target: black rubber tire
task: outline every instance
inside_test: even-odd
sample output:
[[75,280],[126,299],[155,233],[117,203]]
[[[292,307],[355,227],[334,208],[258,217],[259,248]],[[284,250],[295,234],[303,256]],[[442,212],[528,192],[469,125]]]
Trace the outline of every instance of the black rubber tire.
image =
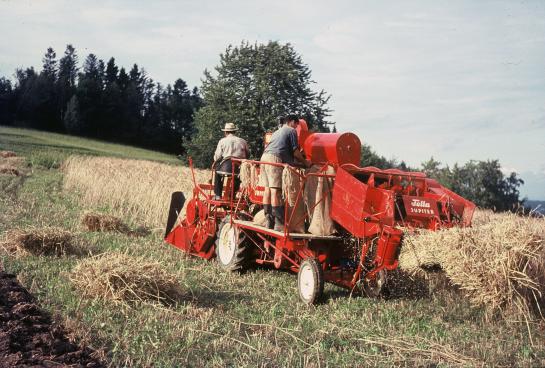
[[[300,298],[304,303],[309,305],[318,303],[321,299],[323,294],[324,286],[324,281],[323,270],[320,263],[314,258],[306,258],[301,264],[299,270],[297,280],[297,285],[298,293]],[[309,267],[312,273],[312,278],[310,285],[305,284],[304,286],[302,283],[302,271]],[[304,292],[302,292],[302,288],[310,286],[312,291],[310,295],[306,296]]]
[[182,209],[185,202],[185,197],[183,192],[173,192],[171,196],[171,199],[165,232],[164,237],[165,239],[174,226]]
[[218,262],[224,270],[232,272],[236,271],[241,272],[247,268],[249,262],[248,251],[248,246],[245,233],[235,228],[237,238],[233,253],[224,261],[223,257],[220,256],[219,252],[225,248],[220,246],[222,231],[226,225],[231,227],[230,216],[226,216],[220,224],[217,232],[215,249]]

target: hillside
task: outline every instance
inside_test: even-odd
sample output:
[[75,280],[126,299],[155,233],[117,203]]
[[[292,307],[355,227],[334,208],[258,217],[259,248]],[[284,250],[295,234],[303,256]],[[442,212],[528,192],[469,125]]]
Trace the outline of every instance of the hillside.
[[[216,263],[187,256],[162,241],[162,229],[155,213],[146,213],[143,201],[161,209],[163,200],[145,188],[167,191],[172,184],[165,177],[180,168],[180,180],[190,181],[189,175],[175,157],[136,148],[23,129],[0,128],[0,150],[14,151],[16,155],[8,162],[19,174],[0,174],[0,257],[6,272],[17,274],[18,280],[37,298],[37,303],[64,325],[70,336],[103,355],[111,367],[232,366],[243,367],[434,366],[543,366],[545,362],[545,327],[542,321],[521,321],[488,314],[484,308],[476,307],[439,274],[427,274],[428,279],[396,272],[391,275],[393,281],[389,296],[379,299],[362,297],[328,284],[323,303],[309,307],[300,303],[296,290],[296,277],[289,273],[260,268],[238,275],[224,272]],[[51,253],[33,253],[33,248],[24,248],[26,239],[38,239],[38,249],[43,248],[48,235],[55,235]],[[88,168],[71,181],[74,187],[67,186],[66,161],[71,155],[70,164]],[[129,205],[103,201],[104,196],[127,196]],[[89,223],[90,213],[100,213],[104,222]],[[133,180],[123,182],[107,172],[121,173]],[[138,159],[130,168],[122,158]],[[91,174],[100,170],[101,180],[95,182]],[[130,191],[141,187],[142,199]],[[91,162],[85,155],[103,156]],[[97,194],[84,190],[95,186]],[[108,187],[114,181],[120,185]],[[169,203],[164,203],[165,215]]]

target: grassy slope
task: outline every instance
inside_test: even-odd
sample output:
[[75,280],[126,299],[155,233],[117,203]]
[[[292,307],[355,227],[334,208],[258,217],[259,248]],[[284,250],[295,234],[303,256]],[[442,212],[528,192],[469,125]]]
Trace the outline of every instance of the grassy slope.
[[26,129],[15,128],[0,126],[0,149],[7,150],[13,150],[24,156],[40,155],[55,158],[64,158],[69,155],[74,154],[82,154],[117,157],[141,159],[157,161],[168,163],[177,163],[181,162],[175,156],[139,148],[71,136]]
[[[69,271],[78,260],[74,258],[57,259],[34,257],[16,260],[2,255],[6,270],[17,273],[45,307],[57,314],[81,336],[92,338],[94,347],[104,347],[109,350],[113,365],[170,367],[175,366],[363,366],[422,365],[444,362],[449,366],[461,361],[467,366],[482,362],[488,365],[523,366],[545,365],[545,348],[543,326],[530,325],[533,344],[529,340],[526,324],[509,323],[499,320],[488,321],[481,310],[471,308],[465,300],[451,292],[441,291],[429,296],[401,296],[386,300],[373,300],[365,298],[350,298],[347,292],[331,286],[326,287],[327,301],[316,307],[303,306],[296,295],[295,277],[287,273],[259,270],[240,275],[223,273],[215,263],[186,257],[180,252],[165,245],[157,234],[142,238],[130,238],[123,235],[82,232],[77,222],[82,210],[74,196],[62,192],[62,173],[56,169],[47,169],[71,153],[110,154],[120,156],[175,161],[163,155],[126,147],[30,131],[0,128],[0,149],[10,149],[28,157],[31,173],[25,180],[14,182],[17,191],[0,191],[0,233],[13,227],[32,225],[56,225],[75,232],[98,252],[112,249],[149,257],[162,262],[168,270],[182,272],[181,281],[187,292],[186,299],[176,307],[166,308],[143,304],[130,309],[114,306],[107,302],[80,300],[78,291],[72,289],[63,272]],[[4,176],[4,182],[15,179]]]

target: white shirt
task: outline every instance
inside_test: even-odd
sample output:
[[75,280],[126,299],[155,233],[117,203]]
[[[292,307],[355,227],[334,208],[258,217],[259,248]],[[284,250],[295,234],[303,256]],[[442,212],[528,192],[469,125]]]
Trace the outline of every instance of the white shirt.
[[249,155],[249,151],[247,143],[245,140],[232,134],[228,134],[228,135],[221,139],[218,143],[216,150],[214,154],[214,162],[228,157],[232,157],[244,159]]

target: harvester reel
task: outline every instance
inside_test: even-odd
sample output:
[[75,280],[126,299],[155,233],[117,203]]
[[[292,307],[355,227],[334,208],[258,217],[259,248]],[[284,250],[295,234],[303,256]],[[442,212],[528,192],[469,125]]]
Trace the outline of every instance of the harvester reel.
[[194,224],[200,221],[205,221],[208,216],[208,209],[205,203],[201,200],[197,198],[192,198],[188,203],[186,210],[186,218],[190,224]]
[[228,271],[242,271],[247,260],[247,247],[245,242],[246,238],[245,234],[232,224],[229,216],[226,216],[221,223],[217,234],[216,245],[216,254],[218,262],[222,268]]
[[307,304],[313,304],[317,303],[323,294],[324,282],[323,270],[319,262],[314,258],[307,258],[301,263],[298,274],[297,285],[299,296],[302,301]]

